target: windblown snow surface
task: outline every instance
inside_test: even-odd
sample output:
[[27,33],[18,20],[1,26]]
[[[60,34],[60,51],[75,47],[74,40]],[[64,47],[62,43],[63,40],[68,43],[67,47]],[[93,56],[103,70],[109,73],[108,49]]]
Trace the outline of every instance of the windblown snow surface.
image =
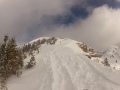
[[110,66],[119,70],[120,68],[120,47],[116,46],[117,45],[112,45],[111,47],[107,49],[104,53],[101,54],[103,54],[102,57],[103,59],[107,58],[108,59],[110,64],[112,65]]
[[[8,90],[120,90],[120,71],[118,70],[112,69],[111,67],[107,67],[95,61],[90,59],[85,56],[83,51],[78,46],[76,41],[68,39],[59,39],[55,45],[43,45],[40,49],[40,53],[35,55],[36,61],[37,62],[36,66],[31,69],[26,69],[28,70],[23,69],[23,72],[21,76],[19,77],[12,76],[7,82],[7,84]],[[28,57],[25,61],[25,62],[29,61],[30,57]]]

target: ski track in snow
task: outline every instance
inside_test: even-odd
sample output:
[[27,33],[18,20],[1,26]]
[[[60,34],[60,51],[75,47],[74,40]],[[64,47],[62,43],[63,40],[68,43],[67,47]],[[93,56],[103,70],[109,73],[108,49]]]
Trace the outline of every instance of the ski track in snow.
[[[36,57],[37,65],[33,68],[29,70],[24,71],[21,77],[19,78],[12,77],[8,80],[7,87],[8,85],[8,90],[120,90],[120,84],[115,82],[110,79],[106,75],[111,74],[109,73],[109,69],[106,68],[103,70],[102,66],[99,65],[92,61],[91,61],[86,57],[85,56],[80,54],[76,54],[72,49],[68,47],[64,47],[60,45],[56,46],[48,46],[42,49],[41,48],[40,54],[36,55]],[[106,72],[105,71],[106,70],[108,70],[108,71],[106,71],[107,74],[102,74]]]
[[[60,49],[56,50],[55,51],[50,53],[51,56],[50,57],[52,69],[53,75],[53,80],[54,82],[52,88],[53,86],[52,90],[85,90],[83,89],[89,90],[87,89],[92,90],[106,90],[104,84],[103,86],[99,85],[99,78],[94,78],[94,73],[88,71],[91,71],[88,69],[92,68],[94,70],[100,75],[98,76],[102,75],[101,73],[97,72],[97,70],[95,70],[96,69],[89,64],[85,62],[87,61],[82,61],[85,59],[79,59],[82,58],[76,55],[77,54],[66,55],[68,57],[65,57],[64,53],[61,57],[61,53],[58,53],[56,52]],[[106,79],[103,75],[102,79],[105,80],[105,79],[111,82],[111,83],[118,84],[113,82],[108,79]],[[100,87],[99,88],[99,89],[96,88]],[[90,67],[88,66],[90,65]],[[97,84],[98,82],[98,86]],[[107,85],[107,82],[106,83]]]

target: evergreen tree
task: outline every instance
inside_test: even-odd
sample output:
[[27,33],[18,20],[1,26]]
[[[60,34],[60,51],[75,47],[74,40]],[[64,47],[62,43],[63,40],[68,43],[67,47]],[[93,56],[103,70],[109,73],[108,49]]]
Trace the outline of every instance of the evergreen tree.
[[45,44],[47,40],[44,38],[41,40],[41,44]]
[[105,58],[104,63],[105,66],[110,66],[110,65],[107,58]]
[[37,46],[40,46],[41,45],[41,41],[39,39],[36,43]]
[[16,71],[20,69],[21,67],[22,69],[23,63],[23,59],[21,50],[19,50],[19,48],[17,46],[15,38],[10,38],[6,35],[4,38],[4,42],[5,43],[1,44],[0,51],[0,65],[1,73],[6,76],[8,77],[9,76],[13,74],[16,74]]
[[27,63],[26,68],[30,68],[34,66],[36,63],[34,55],[32,55],[30,59],[30,63],[29,61],[28,64]]

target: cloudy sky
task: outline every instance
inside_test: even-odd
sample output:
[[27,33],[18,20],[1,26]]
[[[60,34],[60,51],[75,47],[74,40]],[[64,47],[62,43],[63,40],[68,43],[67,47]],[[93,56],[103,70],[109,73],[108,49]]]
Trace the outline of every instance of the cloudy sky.
[[1,41],[4,35],[7,34],[10,36],[15,36],[19,44],[22,44],[30,41],[36,38],[45,36],[54,36],[62,38],[69,38],[84,42],[88,44],[90,46],[96,49],[99,49],[107,47],[113,44],[120,43],[120,0],[0,0],[0,41]]

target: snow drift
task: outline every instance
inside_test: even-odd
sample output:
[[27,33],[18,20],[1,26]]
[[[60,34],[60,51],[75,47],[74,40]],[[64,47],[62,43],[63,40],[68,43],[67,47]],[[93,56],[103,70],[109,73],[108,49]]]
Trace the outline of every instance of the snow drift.
[[[120,90],[120,79],[119,81],[120,71],[118,70],[116,70],[110,67],[105,66],[99,62],[101,62],[103,60],[99,57],[94,57],[88,58],[87,56],[91,54],[91,52],[86,52],[81,49],[78,44],[78,43],[81,44],[81,42],[79,42],[69,39],[57,39],[57,43],[56,41],[55,45],[43,44],[39,49],[40,53],[34,53],[35,55],[37,65],[31,69],[25,70],[24,68],[22,74],[19,78],[14,76],[9,79],[7,83],[8,90]],[[28,60],[29,62],[30,57],[29,56],[26,60],[25,58],[25,64]],[[31,42],[30,43],[37,41],[35,40]],[[39,39],[44,39],[42,38],[41,38]]]

